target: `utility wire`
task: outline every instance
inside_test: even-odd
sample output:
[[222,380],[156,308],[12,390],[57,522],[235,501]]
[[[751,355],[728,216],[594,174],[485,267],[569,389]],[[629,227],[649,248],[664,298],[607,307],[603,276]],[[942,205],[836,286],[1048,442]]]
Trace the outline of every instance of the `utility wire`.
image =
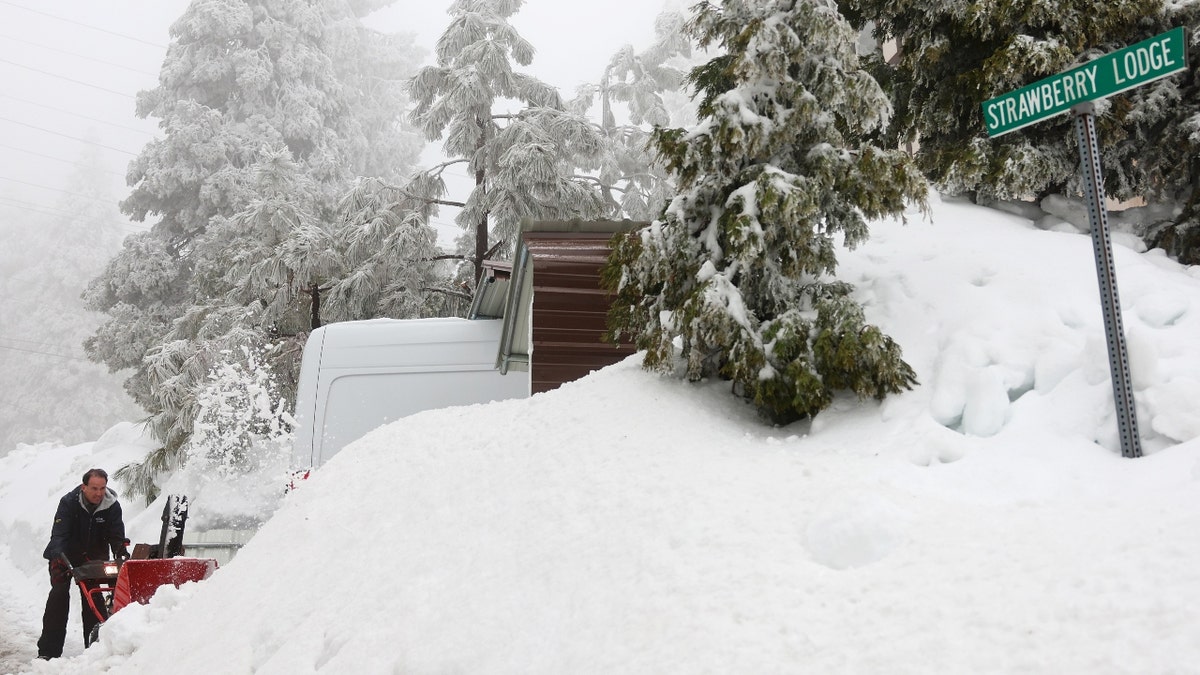
[[48,215],[54,215],[69,218],[73,218],[80,215],[78,212],[73,212],[38,203],[8,197],[0,196],[0,206],[4,206],[11,209],[32,211]]
[[[54,73],[29,66],[6,59],[0,58],[0,62],[4,63],[35,72],[57,78],[77,84],[128,98],[135,98],[133,95],[123,92],[103,87],[79,80],[74,79]],[[0,4],[4,1],[0,0]]]
[[125,177],[123,173],[100,167],[94,167],[86,165],[70,160],[49,155],[42,153],[13,146],[4,143],[0,143],[0,147],[41,157],[47,159],[68,164],[72,166],[90,171],[96,170],[116,176]]
[[[43,215],[73,218],[80,214],[30,202],[0,196],[0,208],[7,208],[16,210],[27,211]],[[151,227],[138,227],[130,223],[118,223],[117,227],[127,232],[148,232]]]
[[49,343],[26,339],[0,335],[0,340],[24,343],[47,347],[58,348],[67,348],[68,350],[72,347],[66,345]]
[[105,204],[111,204],[112,200],[105,199],[63,189],[46,186],[4,176],[0,176],[0,180],[4,180],[25,185],[64,193]]
[[89,116],[73,111],[51,106],[45,104],[11,95],[6,93],[0,92],[0,97],[6,98],[28,104],[93,121],[140,134],[153,137],[156,134],[145,130],[123,125],[116,123]]
[[83,361],[91,361],[84,357],[80,357],[61,354],[28,349],[3,345],[0,345],[0,349],[49,356],[63,359]]
[[105,65],[118,68],[132,72],[147,75],[156,78],[158,74],[95,58],[91,56],[68,51],[5,34],[0,34],[1,39],[27,44],[32,46]]
[[[40,411],[36,411],[22,406],[10,401],[6,401],[0,404],[0,407],[9,407],[17,409],[17,410],[31,415],[40,416],[48,412],[44,410]],[[23,442],[22,440],[17,442]]]
[[85,143],[117,152],[131,156],[136,157],[137,153],[91,141],[87,139],[72,136],[34,125],[7,118],[0,117],[0,121],[4,121],[58,136]]
[[64,17],[52,14],[38,10],[6,0],[0,0],[0,4],[13,7],[68,23],[73,24],[133,41],[166,50],[166,46],[138,38],[133,36],[127,35]]
[[46,215],[66,217],[73,217],[78,214],[30,202],[8,198],[0,196],[0,207],[31,212]]

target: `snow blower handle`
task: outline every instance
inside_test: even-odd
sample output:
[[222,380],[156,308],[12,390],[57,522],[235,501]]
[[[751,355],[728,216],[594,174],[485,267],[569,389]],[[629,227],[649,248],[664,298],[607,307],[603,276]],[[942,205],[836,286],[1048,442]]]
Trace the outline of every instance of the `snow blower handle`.
[[66,581],[76,578],[76,571],[65,553],[60,553],[51,560],[51,571],[52,583],[56,577],[62,581]]

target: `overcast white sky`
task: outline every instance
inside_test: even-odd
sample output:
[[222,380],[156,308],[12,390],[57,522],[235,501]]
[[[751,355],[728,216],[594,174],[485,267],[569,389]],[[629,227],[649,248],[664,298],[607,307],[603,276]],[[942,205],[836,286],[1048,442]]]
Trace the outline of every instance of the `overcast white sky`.
[[[127,165],[156,130],[154,124],[134,117],[134,96],[138,90],[153,87],[169,40],[168,28],[188,6],[187,0],[57,0],[51,4],[33,0],[0,0],[0,155],[0,218],[7,220],[44,212],[63,196],[64,181],[88,147],[99,148],[110,175],[116,200],[126,195],[123,177]],[[530,71],[570,94],[579,83],[596,80],[608,57],[625,43],[645,48],[653,38],[653,19],[662,9],[664,0],[612,0],[602,3],[555,0],[529,0],[513,23],[539,50]],[[370,17],[369,24],[382,30],[417,33],[419,43],[430,50],[446,25],[449,0],[402,0]],[[679,0],[665,0],[675,7]]]

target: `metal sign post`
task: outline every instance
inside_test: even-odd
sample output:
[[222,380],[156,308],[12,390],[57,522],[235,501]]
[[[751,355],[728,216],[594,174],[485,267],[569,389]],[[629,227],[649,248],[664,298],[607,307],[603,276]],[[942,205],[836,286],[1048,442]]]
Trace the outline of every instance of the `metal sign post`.
[[1120,442],[1124,458],[1142,456],[1127,351],[1118,294],[1101,170],[1099,146],[1094,121],[1094,101],[1187,69],[1186,44],[1183,26],[1172,30],[1096,59],[1077,67],[984,102],[982,108],[988,136],[996,137],[1071,110],[1080,149],[1083,177],[1098,277]]
[[1118,428],[1123,456],[1132,458],[1142,456],[1122,315],[1120,306],[1101,169],[1099,146],[1094,121],[1094,103],[1086,102],[1075,105],[1072,110],[1082,163],[1083,179],[1096,264]]

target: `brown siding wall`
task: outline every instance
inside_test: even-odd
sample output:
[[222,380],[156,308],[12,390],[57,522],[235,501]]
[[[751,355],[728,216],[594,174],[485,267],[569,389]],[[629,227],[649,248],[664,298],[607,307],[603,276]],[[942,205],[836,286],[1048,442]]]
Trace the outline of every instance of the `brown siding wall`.
[[599,287],[599,271],[609,255],[608,242],[613,233],[557,232],[526,232],[523,236],[531,255],[533,275],[533,321],[531,341],[531,385],[533,393],[555,389],[563,383],[581,378],[592,371],[617,362],[635,351],[631,344],[614,345],[600,340],[605,331],[607,314],[612,298]]

